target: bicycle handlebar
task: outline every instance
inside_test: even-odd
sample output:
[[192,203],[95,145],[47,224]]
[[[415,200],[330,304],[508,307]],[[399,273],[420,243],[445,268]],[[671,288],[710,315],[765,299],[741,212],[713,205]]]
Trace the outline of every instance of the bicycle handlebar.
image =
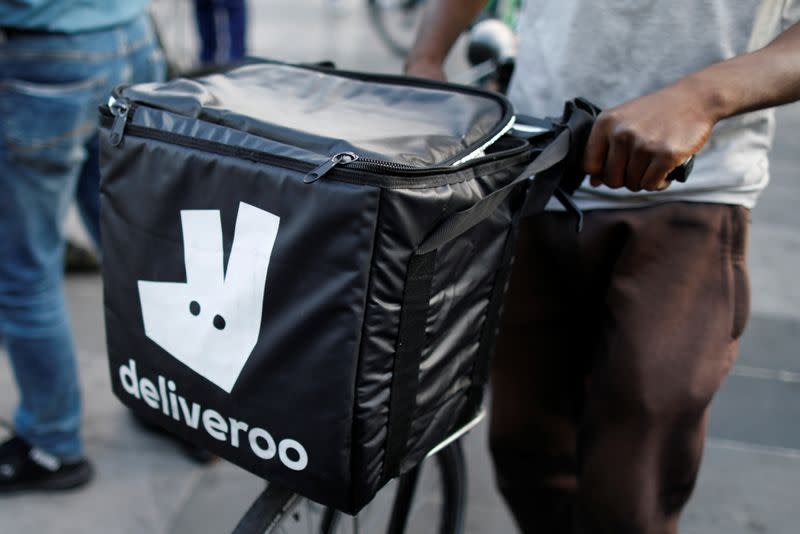
[[[574,174],[580,174],[579,166],[582,159],[578,154],[582,154],[595,121],[601,112],[600,108],[583,98],[577,98],[566,103],[564,116],[560,119],[544,119],[522,115],[517,115],[517,121],[513,130],[519,136],[532,141],[538,137],[556,132],[563,128],[569,129],[572,135],[572,157],[568,158],[572,163],[573,168],[568,170]],[[685,183],[693,169],[695,158],[694,153],[665,177],[668,182],[674,182]],[[571,193],[583,180],[586,176],[581,174],[578,180],[573,182],[571,187],[567,186],[567,190]]]
[[693,154],[683,163],[671,171],[665,179],[669,182],[675,181],[681,183],[685,183],[687,180],[693,168],[695,160],[695,155]]

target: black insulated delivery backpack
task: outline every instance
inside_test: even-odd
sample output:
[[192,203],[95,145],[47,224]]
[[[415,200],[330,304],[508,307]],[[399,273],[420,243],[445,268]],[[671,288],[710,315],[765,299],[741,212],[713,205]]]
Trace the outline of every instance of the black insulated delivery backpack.
[[355,513],[390,479],[416,465],[444,439],[479,416],[488,363],[512,256],[515,224],[524,210],[541,209],[556,185],[548,170],[568,155],[569,132],[534,135],[540,142],[509,134],[515,119],[509,103],[500,95],[452,84],[267,63],[200,78],[118,88],[101,112],[102,226],[105,313],[111,376],[115,393],[131,409],[242,467],[319,502]]

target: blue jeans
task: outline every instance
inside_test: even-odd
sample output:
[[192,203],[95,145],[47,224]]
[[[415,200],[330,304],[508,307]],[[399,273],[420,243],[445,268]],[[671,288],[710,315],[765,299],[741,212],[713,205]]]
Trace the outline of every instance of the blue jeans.
[[68,207],[80,189],[80,208],[92,236],[98,237],[99,170],[97,156],[97,107],[107,99],[113,85],[147,81],[162,78],[164,63],[148,20],[144,17],[106,30],[76,34],[10,33],[8,40],[0,45],[0,336],[5,342],[20,392],[20,402],[14,418],[15,433],[32,444],[66,460],[83,456],[80,434],[80,396],[74,351],[63,291],[63,222]]
[[[245,56],[246,40],[246,8],[244,0],[195,0],[195,6],[198,29],[201,41],[200,61],[204,64],[209,64],[217,62],[234,62],[241,59]],[[223,59],[218,57],[219,36],[226,36],[228,45],[227,57]],[[227,22],[226,27],[220,28],[219,20],[220,14],[224,14],[224,18]]]

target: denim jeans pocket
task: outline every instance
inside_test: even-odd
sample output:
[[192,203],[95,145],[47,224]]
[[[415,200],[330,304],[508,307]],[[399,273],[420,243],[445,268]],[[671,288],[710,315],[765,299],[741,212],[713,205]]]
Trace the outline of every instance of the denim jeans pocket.
[[104,75],[79,81],[64,83],[37,83],[16,79],[0,80],[0,149],[7,151],[8,158],[16,164],[47,172],[64,172],[81,164],[85,156],[85,143],[95,131],[97,122],[96,97],[98,90],[106,83]]

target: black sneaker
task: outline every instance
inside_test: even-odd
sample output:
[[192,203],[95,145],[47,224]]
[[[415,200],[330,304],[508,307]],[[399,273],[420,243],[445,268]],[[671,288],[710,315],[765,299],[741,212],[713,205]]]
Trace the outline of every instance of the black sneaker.
[[76,245],[69,241],[67,241],[64,255],[65,271],[69,273],[90,273],[99,271],[100,265],[96,255],[92,252],[84,247]]
[[79,487],[89,482],[93,477],[93,468],[86,458],[66,464],[56,457],[40,449],[33,447],[19,437],[13,437],[0,445],[0,494],[24,491],[51,491],[66,490]]

